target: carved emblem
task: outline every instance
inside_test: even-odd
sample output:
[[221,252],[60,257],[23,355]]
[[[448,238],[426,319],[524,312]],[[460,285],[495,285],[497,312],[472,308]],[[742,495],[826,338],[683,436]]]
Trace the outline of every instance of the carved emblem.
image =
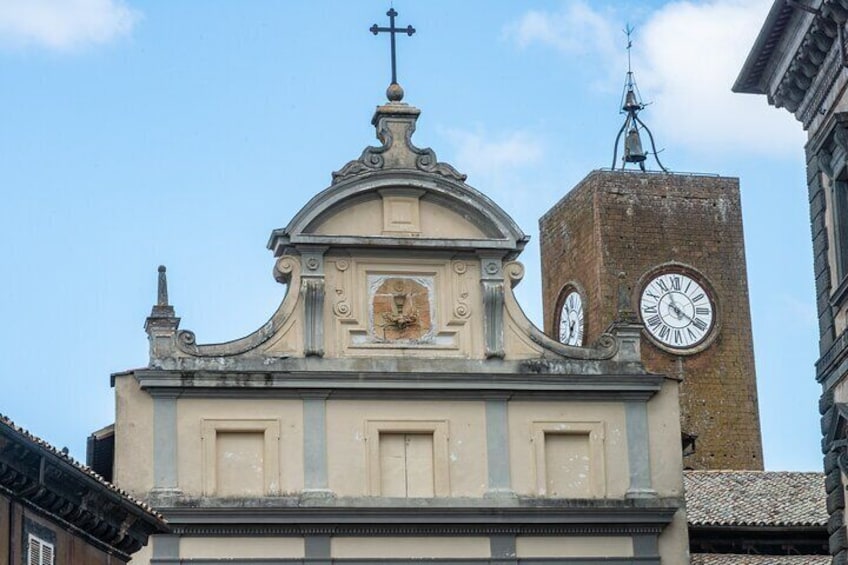
[[433,293],[432,279],[427,277],[373,276],[370,281],[371,295],[370,329],[373,337],[379,340],[394,341],[423,341],[432,337],[434,328],[432,311]]

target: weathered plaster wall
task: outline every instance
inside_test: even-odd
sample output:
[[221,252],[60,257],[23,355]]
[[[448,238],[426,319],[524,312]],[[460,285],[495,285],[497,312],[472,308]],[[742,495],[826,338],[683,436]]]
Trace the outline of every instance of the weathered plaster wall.
[[610,537],[606,536],[590,537],[567,537],[547,536],[543,537],[527,536],[516,536],[516,542],[517,558],[559,558],[582,557],[633,557],[633,548],[632,537]]
[[141,390],[135,378],[128,375],[115,377],[116,418],[115,427],[115,456],[114,471],[115,483],[138,498],[144,498],[154,485],[153,474],[153,433],[154,425],[153,400],[147,392]]
[[264,477],[271,485],[271,492],[282,494],[300,492],[303,488],[303,417],[301,400],[269,399],[215,399],[186,398],[178,400],[178,453],[179,487],[186,496],[198,496],[215,494],[208,489],[215,487],[215,483],[209,476],[220,457],[237,457],[238,453],[221,453],[222,445],[218,446],[218,453],[214,453],[213,442],[216,428],[220,434],[230,433],[236,435],[240,429],[244,434],[258,435],[268,422],[276,423],[276,428],[269,439],[275,444],[270,450],[261,445],[261,461],[264,465],[269,457],[275,456],[275,460],[264,467],[274,476]]
[[369,483],[374,461],[369,461],[369,442],[380,441],[376,430],[389,423],[409,423],[409,429],[415,429],[415,422],[444,423],[448,431],[447,437],[449,497],[480,497],[485,493],[487,484],[486,463],[486,429],[484,404],[480,402],[426,401],[331,401],[327,401],[327,430],[328,475],[330,489],[339,496],[371,496]]
[[[584,402],[521,402],[511,401],[509,405],[509,430],[510,464],[513,490],[520,495],[543,496],[544,481],[542,475],[546,461],[544,444],[546,435],[567,434],[577,438],[583,438],[589,445],[589,451],[598,447],[603,455],[599,464],[588,455],[584,468],[581,461],[573,461],[574,467],[571,471],[575,489],[584,491],[586,497],[608,498],[623,498],[629,486],[627,451],[627,437],[624,410],[622,403]],[[594,424],[600,436],[597,440],[589,437],[588,430]],[[574,457],[578,456],[578,447],[573,445]],[[588,475],[584,470],[588,466]],[[582,459],[586,454],[580,453]]]

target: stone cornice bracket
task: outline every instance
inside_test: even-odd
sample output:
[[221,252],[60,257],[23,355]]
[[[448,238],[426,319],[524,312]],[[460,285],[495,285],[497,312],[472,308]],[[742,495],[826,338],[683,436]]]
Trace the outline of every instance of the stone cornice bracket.
[[377,107],[371,123],[376,127],[376,136],[382,145],[378,147],[368,146],[357,160],[350,161],[339,170],[333,173],[332,180],[333,185],[352,177],[373,172],[392,169],[412,169],[441,175],[462,182],[468,177],[448,164],[439,162],[433,150],[428,148],[422,149],[415,146],[411,139],[416,127],[416,122],[421,110],[405,103],[394,101]]
[[4,423],[0,428],[0,492],[33,507],[65,529],[71,531],[99,549],[117,556],[123,561],[129,561],[130,555],[145,545],[150,534],[167,532],[168,528],[161,518],[132,501],[123,493],[86,469],[78,466],[71,459],[39,440],[23,433]]
[[822,148],[817,155],[817,163],[821,172],[830,179],[834,179],[834,170],[832,161],[833,157],[832,152],[825,148]]
[[833,138],[836,146],[844,152],[848,153],[848,125],[844,123],[837,123],[834,128]]
[[487,359],[494,358],[502,359],[505,355],[504,344],[504,277],[502,261],[502,257],[481,254],[481,276],[485,346],[485,355]]
[[301,292],[304,302],[304,355],[322,357],[324,353],[324,325],[323,320],[325,296],[324,254],[328,247],[302,246],[297,249],[301,255],[301,265],[302,269],[301,282]]
[[179,326],[180,318],[176,317],[174,308],[169,304],[166,273],[165,265],[159,265],[158,272],[157,304],[152,307],[150,316],[145,321],[144,328],[149,337],[150,349],[150,358],[153,359],[173,356],[175,349],[175,336]]

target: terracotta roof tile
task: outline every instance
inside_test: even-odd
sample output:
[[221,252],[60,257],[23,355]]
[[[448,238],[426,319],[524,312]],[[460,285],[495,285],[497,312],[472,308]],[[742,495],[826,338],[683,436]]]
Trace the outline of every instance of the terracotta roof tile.
[[824,478],[823,473],[807,472],[723,471],[685,471],[684,485],[689,526],[710,526],[826,526],[828,518],[825,499]]
[[165,522],[164,518],[161,514],[145,503],[134,498],[129,493],[107,481],[100,475],[85,465],[77,461],[65,451],[59,450],[44,440],[33,434],[27,430],[17,425],[11,420],[0,413],[0,425],[4,426],[8,428],[18,435],[31,442],[48,451],[82,473],[93,479],[109,490],[163,522]]

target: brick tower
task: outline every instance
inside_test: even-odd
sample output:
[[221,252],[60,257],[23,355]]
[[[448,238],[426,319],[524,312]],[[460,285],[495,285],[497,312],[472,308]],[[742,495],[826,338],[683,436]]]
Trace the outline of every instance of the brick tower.
[[584,179],[540,219],[540,232],[545,329],[550,335],[571,344],[593,343],[615,318],[629,315],[645,325],[642,337],[643,362],[648,370],[681,380],[681,423],[686,467],[696,469],[762,469],[762,453],[738,179],[714,176],[596,170]]

